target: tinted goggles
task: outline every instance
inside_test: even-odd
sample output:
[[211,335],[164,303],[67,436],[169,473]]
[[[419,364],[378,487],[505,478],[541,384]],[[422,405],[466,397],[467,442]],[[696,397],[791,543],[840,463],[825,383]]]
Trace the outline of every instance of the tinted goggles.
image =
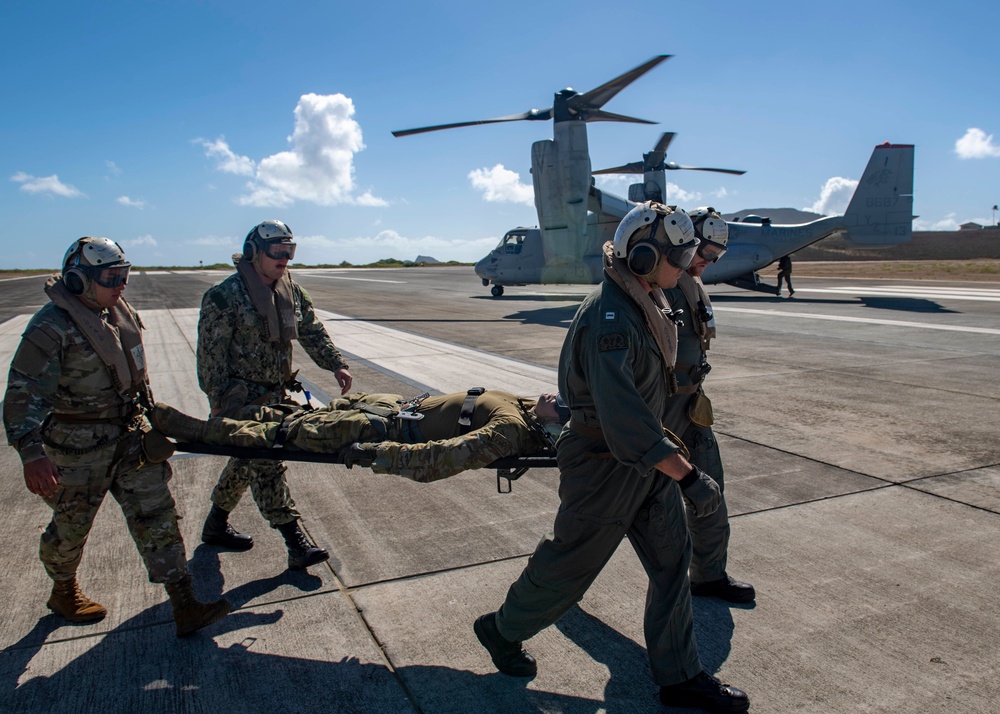
[[265,243],[264,252],[269,258],[276,260],[283,260],[281,259],[293,260],[295,253],[297,244],[293,242],[274,241]]
[[97,284],[106,288],[116,288],[127,284],[131,266],[128,264],[122,264],[107,268],[92,268],[88,271],[92,280]]
[[683,247],[671,247],[664,249],[664,256],[669,264],[674,267],[685,271],[691,264],[698,249],[698,243]]
[[704,259],[710,262],[716,262],[725,255],[727,249],[706,240],[702,240],[696,252]]

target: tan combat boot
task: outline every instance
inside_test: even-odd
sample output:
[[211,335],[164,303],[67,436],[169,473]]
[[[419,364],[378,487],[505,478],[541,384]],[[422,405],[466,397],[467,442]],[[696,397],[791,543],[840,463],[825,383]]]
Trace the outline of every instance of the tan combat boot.
[[169,437],[186,442],[198,442],[202,440],[202,436],[206,425],[205,421],[190,416],[166,404],[158,402],[149,414],[150,422],[157,431]]
[[69,622],[78,623],[96,622],[104,619],[107,613],[106,608],[98,603],[91,600],[83,594],[74,575],[70,580],[54,580],[52,592],[47,604],[48,608]]
[[178,637],[184,637],[225,617],[231,610],[231,605],[227,600],[222,599],[209,603],[203,603],[197,600],[192,588],[190,575],[177,582],[164,584],[170,600],[176,625],[176,633]]

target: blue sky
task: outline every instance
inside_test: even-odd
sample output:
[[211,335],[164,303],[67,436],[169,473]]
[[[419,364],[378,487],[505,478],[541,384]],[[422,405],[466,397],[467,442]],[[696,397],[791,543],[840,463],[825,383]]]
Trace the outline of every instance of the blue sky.
[[[745,176],[673,171],[670,202],[686,207],[711,204],[723,211],[783,207],[841,213],[876,143],[916,144],[915,203],[916,229],[950,229],[965,221],[990,222],[1000,197],[999,5],[985,2],[892,2],[844,0],[836,5],[795,2],[632,2],[628,1],[388,2],[15,2],[0,0],[5,40],[0,46],[0,137],[0,202],[7,234],[1,268],[57,267],[66,247],[80,235],[105,235],[120,242],[134,264],[191,265],[225,262],[251,227],[269,217],[285,220],[298,236],[300,263],[362,263],[385,257],[473,260],[486,253],[510,227],[537,224],[530,191],[530,143],[552,136],[550,122],[514,122],[394,139],[390,130],[485,118],[551,106],[553,93],[567,86],[585,92],[661,53],[674,55],[605,105],[608,111],[659,121],[657,126],[599,123],[587,126],[594,169],[640,160],[664,131],[678,132],[667,158],[682,164],[746,169]],[[612,178],[598,185],[624,196],[628,180]]]

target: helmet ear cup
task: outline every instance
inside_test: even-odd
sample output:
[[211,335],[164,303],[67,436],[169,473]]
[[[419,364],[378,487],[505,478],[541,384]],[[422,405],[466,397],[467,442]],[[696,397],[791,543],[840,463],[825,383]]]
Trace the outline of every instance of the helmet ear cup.
[[627,259],[627,264],[630,271],[637,276],[643,276],[648,275],[654,271],[660,259],[661,255],[659,248],[653,242],[647,240],[640,241],[630,249]]
[[82,271],[76,268],[71,268],[63,274],[63,281],[67,289],[74,295],[82,295],[86,288],[86,282]]
[[243,246],[243,256],[246,260],[253,261],[255,254],[255,247],[254,242],[248,239],[245,242]]

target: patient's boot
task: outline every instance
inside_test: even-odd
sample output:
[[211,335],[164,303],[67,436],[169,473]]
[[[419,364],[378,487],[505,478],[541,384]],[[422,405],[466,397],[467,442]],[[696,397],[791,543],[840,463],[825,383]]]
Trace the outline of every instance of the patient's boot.
[[106,608],[98,603],[91,600],[83,594],[74,575],[70,580],[58,580],[54,581],[52,593],[47,603],[48,608],[69,622],[78,623],[96,622],[102,620],[107,614]]
[[228,521],[229,513],[214,503],[204,524],[202,535],[202,541],[207,544],[214,545],[240,551],[250,550],[254,544],[252,535],[237,532]]
[[149,415],[150,421],[155,429],[168,437],[187,442],[198,442],[203,441],[203,435],[207,423],[203,420],[192,417],[166,404],[157,402]]
[[290,570],[303,570],[312,565],[328,560],[329,552],[312,544],[301,530],[297,520],[276,526],[284,537],[288,551],[288,566]]
[[178,637],[184,637],[225,617],[231,610],[231,605],[227,600],[222,599],[209,603],[200,602],[196,597],[193,591],[191,578],[189,574],[176,583],[166,583],[165,588],[170,599],[176,626],[176,633]]

